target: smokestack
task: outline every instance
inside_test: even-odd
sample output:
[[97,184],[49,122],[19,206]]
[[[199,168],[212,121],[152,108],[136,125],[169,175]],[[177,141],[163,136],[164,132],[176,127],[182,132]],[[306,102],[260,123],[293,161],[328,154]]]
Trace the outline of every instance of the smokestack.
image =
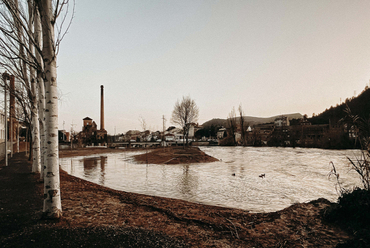
[[101,127],[100,130],[104,130],[104,87],[105,86],[101,85],[101,108],[100,119],[100,123]]

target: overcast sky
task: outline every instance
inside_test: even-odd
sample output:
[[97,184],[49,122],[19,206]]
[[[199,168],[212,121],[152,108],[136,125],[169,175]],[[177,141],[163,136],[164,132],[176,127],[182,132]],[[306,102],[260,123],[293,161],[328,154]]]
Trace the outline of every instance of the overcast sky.
[[90,117],[100,126],[100,84],[105,86],[105,127],[109,134],[120,133],[133,129],[142,129],[138,118],[143,117],[152,131],[162,129],[162,114],[167,119],[166,126],[172,125],[170,119],[175,102],[185,96],[193,98],[200,109],[199,124],[214,118],[226,118],[233,107],[242,104],[245,114],[249,116],[264,117],[298,112],[310,116],[321,112],[347,98],[360,93],[370,81],[370,1],[289,0],[285,1],[211,0],[170,0],[166,1],[152,0],[118,0],[114,1],[76,0],[75,17],[68,33],[63,40],[58,57],[58,85],[62,94],[59,110],[59,128],[69,130],[74,122],[74,130],[81,131],[83,117]]

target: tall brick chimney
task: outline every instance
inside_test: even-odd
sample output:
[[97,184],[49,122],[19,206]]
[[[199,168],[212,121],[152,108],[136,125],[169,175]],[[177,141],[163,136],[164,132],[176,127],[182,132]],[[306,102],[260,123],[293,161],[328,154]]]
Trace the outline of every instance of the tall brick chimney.
[[100,121],[100,126],[101,124],[100,130],[105,130],[104,125],[104,87],[105,86],[101,85],[101,106]]

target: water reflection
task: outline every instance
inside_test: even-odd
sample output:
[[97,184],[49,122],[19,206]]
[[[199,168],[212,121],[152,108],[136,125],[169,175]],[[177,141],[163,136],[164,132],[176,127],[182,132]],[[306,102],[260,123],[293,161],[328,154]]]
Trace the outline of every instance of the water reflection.
[[[126,152],[87,157],[65,158],[59,160],[62,168],[71,174],[102,185],[118,190],[165,197],[176,198],[201,203],[245,209],[254,212],[268,212],[278,210],[297,202],[305,202],[323,197],[335,202],[338,196],[335,187],[335,180],[328,180],[327,176],[331,168],[328,162],[333,161],[340,174],[342,182],[347,186],[359,185],[358,177],[354,171],[349,170],[346,156],[353,156],[356,151],[340,151],[313,149],[233,147],[206,147],[202,148],[207,154],[222,160],[217,162],[200,164],[188,164],[172,165],[136,164],[132,156],[141,152]],[[265,178],[259,178],[260,174],[265,174]]]
[[[86,178],[93,180],[97,178],[98,178],[98,180],[99,184],[104,185],[105,183],[105,167],[107,163],[107,156],[100,156],[98,157],[84,157],[83,160],[83,173]],[[75,168],[74,167],[71,159],[71,168]],[[73,171],[75,170],[70,170]]]
[[198,178],[197,174],[193,172],[189,172],[190,168],[190,164],[185,164],[187,165],[183,165],[181,177],[180,175],[179,178],[177,186],[179,191],[186,199],[190,199],[196,196],[197,191],[198,187]]

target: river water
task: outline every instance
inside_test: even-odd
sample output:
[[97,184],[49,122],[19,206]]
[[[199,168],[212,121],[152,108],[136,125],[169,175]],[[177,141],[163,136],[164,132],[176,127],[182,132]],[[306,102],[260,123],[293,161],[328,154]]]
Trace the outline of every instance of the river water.
[[[350,168],[346,156],[354,158],[360,154],[360,150],[332,150],[297,148],[275,148],[265,147],[261,148],[245,147],[200,147],[204,152],[219,159],[219,162],[192,164],[169,165],[139,164],[135,163],[132,156],[144,151],[128,151],[121,153],[110,153],[83,157],[61,158],[60,162],[62,169],[73,175],[95,183],[119,190],[150,195],[181,199],[188,201],[205,204],[236,208],[257,212],[268,212],[280,210],[293,204],[305,202],[323,197],[334,202],[338,197],[335,177],[327,177],[332,168],[330,164],[331,160],[340,174],[340,180],[346,188],[361,185],[358,175]],[[265,173],[265,177],[259,176]]]

